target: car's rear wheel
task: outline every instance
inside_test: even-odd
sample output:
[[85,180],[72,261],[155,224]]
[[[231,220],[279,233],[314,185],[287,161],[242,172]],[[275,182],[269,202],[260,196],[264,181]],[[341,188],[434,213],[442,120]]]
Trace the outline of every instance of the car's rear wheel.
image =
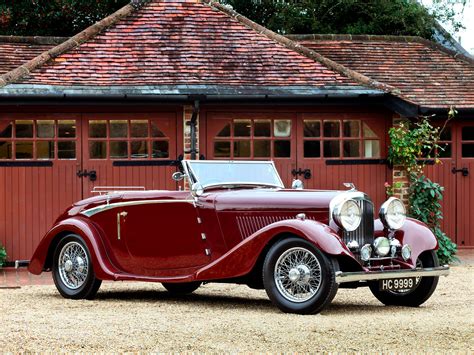
[[201,285],[201,282],[189,282],[187,283],[162,283],[163,287],[171,294],[176,295],[184,295],[189,294],[193,292],[198,289]]
[[65,298],[78,299],[90,299],[94,298],[100,286],[102,281],[96,278],[91,260],[90,253],[83,239],[79,235],[70,234],[61,240],[56,247],[54,254],[52,275],[54,282],[60,294]]
[[[386,305],[413,307],[417,307],[427,301],[431,297],[437,286],[439,277],[420,277],[415,279],[415,284],[414,288],[406,290],[388,291],[383,291],[379,289],[379,282],[370,283],[370,289],[374,296],[381,302]],[[426,251],[420,255],[417,261],[417,267],[435,267],[440,265],[435,251]]]
[[272,302],[281,310],[288,313],[311,314],[321,312],[332,300],[337,292],[338,286],[335,281],[335,274],[334,267],[338,262],[329,258],[307,241],[296,237],[292,237],[277,242],[269,251],[265,259],[263,267],[263,282],[267,293]]

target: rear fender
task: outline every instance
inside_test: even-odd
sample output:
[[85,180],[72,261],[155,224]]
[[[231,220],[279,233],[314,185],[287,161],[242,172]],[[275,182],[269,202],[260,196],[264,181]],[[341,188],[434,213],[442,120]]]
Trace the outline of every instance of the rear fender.
[[32,257],[28,270],[32,273],[38,275],[47,270],[47,265],[51,265],[54,249],[61,238],[71,234],[76,234],[82,237],[90,253],[96,277],[102,280],[113,280],[117,271],[108,258],[101,235],[90,220],[80,217],[72,217],[56,224],[45,236],[40,243]]
[[280,221],[269,225],[253,234],[244,240],[220,258],[212,263],[203,268],[196,273],[196,279],[203,280],[221,279],[242,276],[248,274],[253,268],[266,246],[278,239],[290,235],[296,236],[309,241],[314,244],[316,248],[329,255],[338,256],[347,256],[355,260],[351,253],[344,244],[335,231],[326,225],[312,220],[295,220],[290,220]]

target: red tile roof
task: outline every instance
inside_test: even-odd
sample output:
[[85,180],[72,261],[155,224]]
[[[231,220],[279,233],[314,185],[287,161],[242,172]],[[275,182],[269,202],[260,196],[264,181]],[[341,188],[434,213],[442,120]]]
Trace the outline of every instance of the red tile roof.
[[[64,44],[63,48],[44,54],[37,62],[33,61],[2,78],[4,85],[12,82],[32,84],[99,87],[110,86],[179,85],[271,86],[352,87],[370,86],[378,88],[377,83],[317,55],[316,61],[290,48],[294,43],[267,30],[260,31],[259,26],[218,4],[208,4],[194,0],[154,0],[137,11],[130,11],[130,5],[124,8],[119,19],[106,22],[109,28],[98,34],[94,33],[94,28],[86,30],[93,35],[81,34]],[[83,43],[72,49],[76,42]],[[46,59],[52,59],[43,66]],[[304,47],[302,51],[311,52]]]
[[5,36],[0,36],[0,75],[12,70],[50,49],[67,39],[64,38],[42,37],[27,37]]
[[451,52],[429,41],[415,37],[375,36],[325,35],[309,35],[307,36],[290,36],[301,44],[349,68],[376,80],[398,88],[401,93],[401,97],[422,106],[434,108],[441,108],[453,105],[459,108],[474,108],[474,60]]

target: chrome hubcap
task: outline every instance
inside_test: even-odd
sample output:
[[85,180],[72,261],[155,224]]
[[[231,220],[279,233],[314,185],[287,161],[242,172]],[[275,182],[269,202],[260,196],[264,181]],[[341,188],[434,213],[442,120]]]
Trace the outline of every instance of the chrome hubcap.
[[312,252],[304,248],[296,247],[286,251],[280,256],[275,265],[274,274],[274,281],[281,295],[288,300],[295,302],[304,302],[312,298],[319,290],[321,283],[321,266],[318,260]]
[[86,252],[82,245],[76,242],[68,242],[62,249],[59,256],[58,265],[60,279],[64,285],[70,289],[79,289],[85,282],[87,277],[89,264]]

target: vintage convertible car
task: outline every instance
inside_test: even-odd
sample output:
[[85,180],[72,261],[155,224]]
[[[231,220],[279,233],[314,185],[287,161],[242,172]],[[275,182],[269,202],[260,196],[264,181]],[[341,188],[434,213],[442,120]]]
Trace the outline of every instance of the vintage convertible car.
[[374,219],[374,207],[369,197],[353,188],[343,191],[285,189],[272,161],[194,161],[184,160],[180,171],[172,175],[175,181],[186,178],[190,191],[113,191],[75,203],[62,214],[41,242],[32,258],[29,269],[34,274],[51,271],[58,291],[66,298],[94,298],[103,280],[130,280],[160,282],[170,293],[181,294],[191,293],[203,283],[218,282],[246,284],[252,288],[265,289],[272,302],[283,311],[304,314],[320,312],[332,301],[339,287],[354,287],[368,286],[377,299],[388,305],[419,306],[434,293],[440,275],[448,275],[448,266],[440,266],[436,257],[437,239],[423,223],[405,217],[405,208],[398,199],[390,198],[380,207],[380,219]]

